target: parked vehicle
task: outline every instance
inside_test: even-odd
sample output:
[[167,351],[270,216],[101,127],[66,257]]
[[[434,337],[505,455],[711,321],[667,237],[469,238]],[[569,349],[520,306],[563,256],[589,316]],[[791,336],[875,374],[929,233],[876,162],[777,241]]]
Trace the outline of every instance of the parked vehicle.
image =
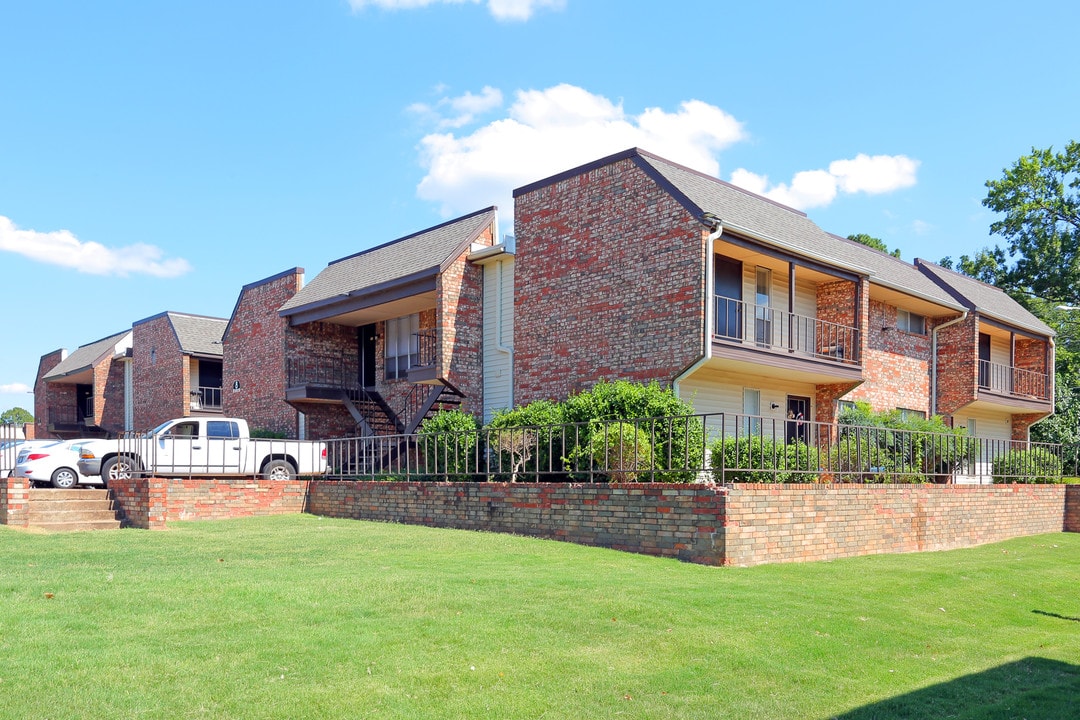
[[0,445],[0,478],[9,476],[13,471],[17,462],[18,456],[23,449],[44,447],[59,442],[56,438],[51,439],[39,440],[24,440],[22,439],[7,441]]
[[288,480],[300,475],[324,474],[327,470],[327,451],[325,443],[309,441],[251,438],[246,420],[233,418],[179,418],[163,423],[148,433],[126,435],[116,440],[97,440],[83,444],[78,468],[83,475],[100,476],[106,481],[140,475],[171,476],[226,476],[262,477],[275,480]]
[[70,489],[82,484],[102,485],[101,478],[82,475],[77,468],[83,443],[90,442],[84,439],[52,442],[43,446],[23,447],[19,452],[13,474],[16,477],[23,477],[30,480],[31,485],[50,484],[55,488]]

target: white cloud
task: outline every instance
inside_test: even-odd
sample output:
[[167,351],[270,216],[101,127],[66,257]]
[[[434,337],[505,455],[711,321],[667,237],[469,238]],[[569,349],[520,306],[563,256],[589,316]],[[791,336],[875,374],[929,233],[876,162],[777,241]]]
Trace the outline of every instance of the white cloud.
[[0,394],[17,393],[27,393],[32,392],[33,388],[23,383],[14,383],[12,384],[8,384],[0,385]]
[[[538,9],[547,8],[558,10],[565,8],[566,0],[486,0],[487,9],[495,19],[501,21],[527,21]],[[386,10],[405,10],[425,7],[436,3],[453,4],[479,4],[485,0],[349,0],[350,5],[356,12],[370,5]]]
[[[503,102],[502,92],[495,88],[486,85],[478,95],[468,92],[458,97],[442,98],[435,104],[416,103],[408,107],[408,111],[436,124],[441,128],[458,128],[476,121],[476,115],[485,113],[501,106]],[[445,115],[444,110],[450,110],[450,115]]]
[[511,189],[629,147],[640,146],[674,161],[713,175],[720,171],[716,153],[746,137],[741,123],[723,110],[697,100],[684,101],[674,113],[652,107],[638,115],[626,114],[621,104],[573,85],[563,84],[543,90],[518,91],[506,118],[493,121],[469,134],[433,133],[421,139],[421,161],[428,172],[417,188],[420,198],[440,203],[443,214],[448,216],[496,203],[505,215],[512,213]]
[[934,226],[927,222],[922,220],[917,219],[912,222],[912,230],[919,236],[925,235],[933,230]]
[[0,216],[0,250],[19,254],[36,261],[73,269],[88,274],[110,276],[127,276],[133,274],[143,274],[159,277],[176,277],[191,270],[190,263],[181,258],[163,259],[163,250],[154,246],[140,243],[120,248],[109,248],[99,243],[81,241],[67,230],[44,232],[19,229],[8,217]]
[[767,176],[759,175],[742,168],[735,170],[731,175],[731,183],[799,210],[825,206],[831,203],[839,192],[848,193],[882,194],[915,185],[917,172],[920,162],[902,155],[891,156],[881,155],[870,156],[860,153],[853,159],[837,160],[830,163],[827,170],[812,170],[799,172],[794,175],[790,184],[782,183],[770,187]]

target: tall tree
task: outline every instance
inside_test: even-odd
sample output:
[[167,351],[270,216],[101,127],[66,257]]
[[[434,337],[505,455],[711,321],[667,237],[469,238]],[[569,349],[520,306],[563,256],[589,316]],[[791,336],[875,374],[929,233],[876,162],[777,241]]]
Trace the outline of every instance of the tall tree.
[[34,421],[33,416],[26,410],[20,407],[15,407],[0,413],[0,424],[16,424],[20,425]]
[[[989,269],[998,274],[999,285],[1012,293],[1032,296],[1063,304],[1080,305],[1080,142],[1070,141],[1063,152],[1055,153],[1052,148],[1041,150],[1033,148],[1031,154],[1022,157],[1011,167],[1005,169],[1002,179],[987,181],[988,194],[982,204],[1003,216],[992,224],[990,230],[1007,240],[1007,252],[1000,248],[984,251],[983,259],[990,258],[997,267]],[[989,267],[985,261],[981,268],[985,273]]]

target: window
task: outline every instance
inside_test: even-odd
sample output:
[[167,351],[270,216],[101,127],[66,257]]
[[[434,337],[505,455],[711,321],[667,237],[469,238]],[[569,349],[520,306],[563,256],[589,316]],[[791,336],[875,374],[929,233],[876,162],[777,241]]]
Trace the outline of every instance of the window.
[[744,418],[743,427],[744,433],[755,433],[760,432],[760,412],[760,390],[748,388],[743,388],[743,414],[749,417]]
[[838,417],[847,412],[854,412],[857,408],[855,401],[841,400],[837,400],[837,413]]
[[386,379],[402,379],[406,377],[409,368],[419,364],[419,349],[417,333],[419,332],[419,313],[386,321],[385,342]]
[[207,422],[207,436],[213,438],[239,438],[239,433],[238,423],[229,421],[216,421],[212,420]]
[[977,436],[977,427],[975,418],[967,418],[967,434],[970,436]]
[[922,335],[926,335],[926,325],[924,316],[904,310],[898,308],[897,315],[897,325],[898,329],[909,333]]
[[767,346],[771,344],[772,326],[770,310],[771,298],[771,269],[758,267],[755,274],[756,278],[755,285],[755,341],[758,345]]
[[927,414],[923,411],[904,408],[896,408],[899,412],[901,420],[906,421],[912,419],[925,419]]

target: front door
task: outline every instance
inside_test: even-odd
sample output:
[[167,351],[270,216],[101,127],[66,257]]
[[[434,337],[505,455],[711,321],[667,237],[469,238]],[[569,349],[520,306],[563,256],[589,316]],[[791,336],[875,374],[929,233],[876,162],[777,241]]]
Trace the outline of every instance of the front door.
[[715,321],[715,335],[727,338],[739,339],[743,338],[742,323],[742,262],[719,255],[715,257],[714,270],[714,284],[716,316]]
[[361,386],[365,388],[374,388],[377,383],[377,330],[375,324],[368,324],[359,328],[360,366],[360,376]]
[[785,438],[787,443],[798,442],[809,443],[809,429],[810,397],[788,395],[787,400],[787,418]]

